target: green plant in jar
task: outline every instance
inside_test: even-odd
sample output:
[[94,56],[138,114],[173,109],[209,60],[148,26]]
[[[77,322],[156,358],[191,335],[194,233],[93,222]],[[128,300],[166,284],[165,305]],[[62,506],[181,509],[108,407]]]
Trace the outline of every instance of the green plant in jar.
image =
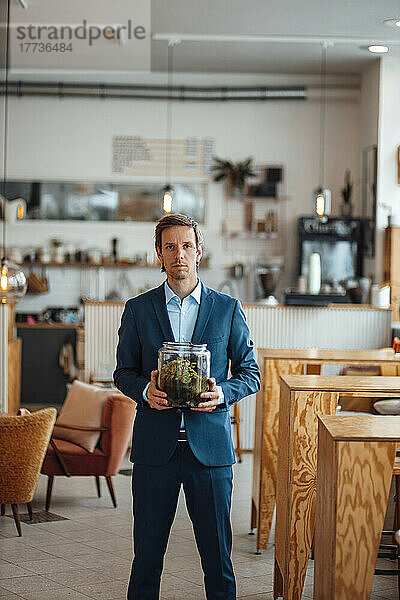
[[209,390],[209,352],[203,353],[203,356],[196,354],[195,352],[179,353],[169,351],[163,354],[159,364],[159,377],[158,384],[159,388],[167,393],[168,406],[177,407],[195,407],[202,401],[200,394]]

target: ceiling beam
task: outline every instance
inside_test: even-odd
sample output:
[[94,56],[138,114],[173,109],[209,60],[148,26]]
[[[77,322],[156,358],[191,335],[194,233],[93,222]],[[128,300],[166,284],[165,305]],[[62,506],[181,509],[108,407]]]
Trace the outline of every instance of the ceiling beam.
[[173,40],[176,42],[219,42],[224,43],[228,42],[261,43],[290,43],[303,44],[318,43],[316,44],[327,43],[333,45],[343,44],[348,45],[372,45],[370,44],[400,45],[400,38],[392,39],[383,39],[359,37],[331,36],[302,36],[280,35],[236,35],[214,34],[198,34],[176,33],[152,33],[152,39],[156,41],[169,41]]

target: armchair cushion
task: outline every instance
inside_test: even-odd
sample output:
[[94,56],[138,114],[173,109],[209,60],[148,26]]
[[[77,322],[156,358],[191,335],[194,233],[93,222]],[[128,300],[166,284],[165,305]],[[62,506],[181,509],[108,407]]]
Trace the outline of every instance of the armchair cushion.
[[62,424],[81,427],[101,428],[104,405],[108,397],[115,394],[115,390],[103,389],[75,380],[72,385],[69,391],[62,407],[54,428],[53,437],[57,439],[69,441],[74,443],[80,446],[89,452],[93,454],[100,437],[101,431],[85,431],[69,429],[62,427]]
[[[89,453],[81,447],[73,443],[63,440],[56,439],[55,444],[65,461],[69,471],[73,475],[89,476],[96,475],[104,475],[107,467],[108,458],[100,448],[95,448],[93,453]],[[49,445],[42,469],[43,474],[56,476],[65,474],[56,456],[53,448]]]

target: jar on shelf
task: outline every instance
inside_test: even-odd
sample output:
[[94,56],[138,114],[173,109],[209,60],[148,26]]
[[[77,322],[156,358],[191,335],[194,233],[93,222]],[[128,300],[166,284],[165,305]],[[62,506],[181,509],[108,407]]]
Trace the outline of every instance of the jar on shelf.
[[209,391],[210,363],[211,354],[207,349],[207,344],[197,345],[189,343],[165,342],[158,352],[158,385],[159,389],[167,393],[167,400],[169,406],[182,408],[187,407],[196,407],[201,402],[200,393]]

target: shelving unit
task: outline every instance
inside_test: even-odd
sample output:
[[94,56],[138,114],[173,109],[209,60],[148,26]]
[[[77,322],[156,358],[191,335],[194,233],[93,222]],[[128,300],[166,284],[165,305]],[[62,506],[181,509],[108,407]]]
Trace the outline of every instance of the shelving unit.
[[[225,197],[224,208],[225,221],[222,233],[226,252],[232,255],[233,260],[237,260],[239,256],[243,259],[255,260],[270,256],[285,256],[286,246],[287,206],[289,198],[285,196],[276,197],[258,197],[244,196],[239,198]],[[266,224],[268,211],[274,211],[277,231],[256,231],[257,222]],[[251,204],[252,210],[248,211]]]

